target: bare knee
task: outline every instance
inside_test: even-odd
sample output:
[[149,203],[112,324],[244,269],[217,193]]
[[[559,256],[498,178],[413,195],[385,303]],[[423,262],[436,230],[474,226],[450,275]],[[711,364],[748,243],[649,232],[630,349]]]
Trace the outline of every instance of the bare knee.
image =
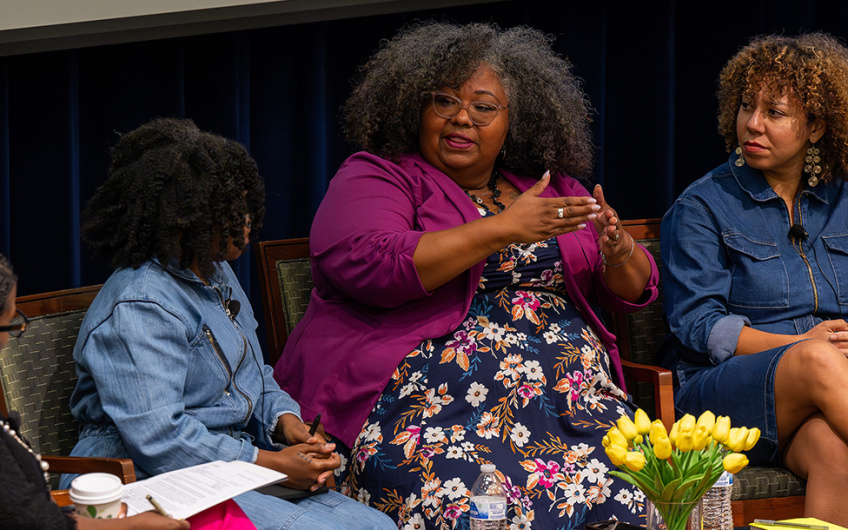
[[798,381],[807,384],[811,382],[822,383],[835,382],[840,379],[836,375],[848,373],[848,360],[838,348],[824,340],[812,339],[794,345],[786,352],[778,363],[777,373],[780,377],[781,372]]

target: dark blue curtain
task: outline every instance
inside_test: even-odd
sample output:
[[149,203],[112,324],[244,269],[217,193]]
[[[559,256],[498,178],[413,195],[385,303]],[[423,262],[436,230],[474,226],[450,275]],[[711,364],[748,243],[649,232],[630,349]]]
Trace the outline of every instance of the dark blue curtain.
[[[26,294],[100,283],[110,272],[107,264],[93,261],[79,239],[79,211],[105,176],[109,148],[118,135],[159,116],[191,117],[199,126],[247,144],[267,182],[268,217],[262,240],[306,236],[329,179],[350,150],[341,139],[338,114],[358,65],[385,39],[410,20],[435,18],[456,22],[493,21],[503,26],[526,24],[556,35],[556,50],[571,59],[597,111],[593,125],[598,149],[594,180],[605,185],[608,198],[624,218],[659,217],[686,185],[725,159],[723,143],[716,132],[715,80],[724,62],[753,35],[772,32],[791,34],[804,30],[823,30],[842,37],[848,32],[848,4],[837,1],[688,2],[665,0],[635,2],[609,1],[583,2],[517,0],[433,10],[0,58],[0,251],[10,257],[21,275],[19,293]],[[236,269],[256,307],[260,307],[250,253],[236,261]]]

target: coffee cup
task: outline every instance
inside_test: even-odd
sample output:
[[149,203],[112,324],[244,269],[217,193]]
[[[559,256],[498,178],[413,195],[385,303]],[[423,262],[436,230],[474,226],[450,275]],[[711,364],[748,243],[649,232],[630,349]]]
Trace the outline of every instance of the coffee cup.
[[121,511],[123,489],[123,485],[117,476],[106,473],[88,473],[77,477],[72,481],[69,493],[70,500],[74,503],[76,513],[81,517],[96,519],[116,519]]

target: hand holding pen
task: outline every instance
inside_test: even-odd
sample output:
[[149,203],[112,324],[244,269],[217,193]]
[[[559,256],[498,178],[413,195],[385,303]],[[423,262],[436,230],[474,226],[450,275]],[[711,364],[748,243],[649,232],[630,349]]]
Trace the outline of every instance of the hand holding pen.
[[320,423],[321,417],[321,413],[319,413],[315,418],[313,421],[311,426],[309,430],[309,436],[312,437],[317,431],[317,429]]

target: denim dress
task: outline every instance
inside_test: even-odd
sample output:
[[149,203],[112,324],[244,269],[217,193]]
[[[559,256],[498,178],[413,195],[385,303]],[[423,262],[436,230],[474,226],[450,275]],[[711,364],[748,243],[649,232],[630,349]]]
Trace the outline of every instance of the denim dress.
[[469,491],[480,471],[480,463],[494,463],[509,493],[508,528],[537,529],[582,529],[587,522],[614,519],[644,523],[644,495],[633,486],[608,474],[614,467],[607,458],[600,441],[612,423],[629,410],[624,392],[612,381],[609,353],[564,291],[561,257],[555,238],[535,244],[510,246],[489,257],[467,316],[455,331],[423,342],[402,360],[372,411],[345,462],[352,496],[391,515],[403,529],[469,529]]
[[675,370],[679,383],[674,395],[677,408],[696,415],[705,410],[730,417],[733,424],[761,428],[761,441],[749,456],[753,463],[780,464],[774,402],[774,373],[781,356],[791,345],[743,356],[734,356],[739,334],[744,325],[769,333],[800,335],[824,320],[848,317],[848,184],[840,179],[811,188],[803,179],[803,187],[796,202],[793,227],[785,202],[776,194],[759,171],[746,166],[737,167],[731,159],[689,186],[679,197],[663,219],[661,238],[664,304],[671,334],[663,364]]

